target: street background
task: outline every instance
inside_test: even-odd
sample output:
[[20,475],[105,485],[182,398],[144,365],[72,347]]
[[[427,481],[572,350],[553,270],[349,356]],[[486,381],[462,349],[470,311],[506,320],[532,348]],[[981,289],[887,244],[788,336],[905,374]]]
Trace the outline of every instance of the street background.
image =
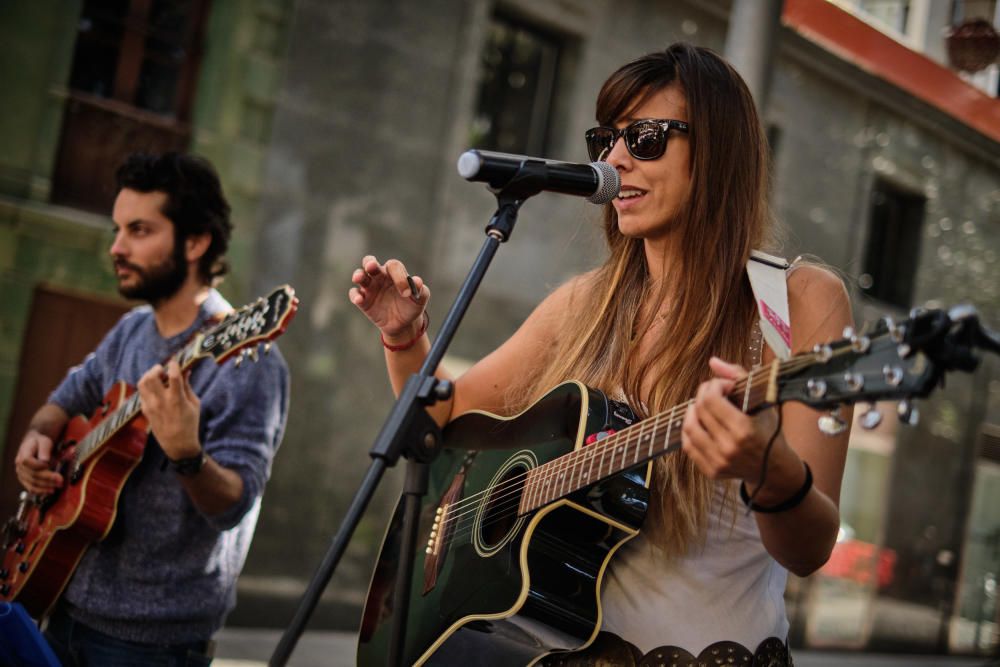
[[[254,543],[239,583],[239,602],[220,641],[223,657],[263,660],[276,633],[286,626],[369,464],[368,449],[392,403],[377,333],[347,300],[350,276],[363,254],[399,258],[432,286],[431,322],[440,323],[481,242],[495,203],[485,188],[457,176],[455,159],[470,146],[582,163],[597,90],[610,72],[628,60],[682,39],[726,54],[746,78],[760,109],[772,155],[772,210],[787,232],[777,253],[818,257],[844,276],[858,323],[906,317],[912,307],[972,303],[986,322],[1000,328],[1000,117],[997,0],[67,0],[0,1],[0,96],[0,429],[0,516],[10,515],[17,492],[12,460],[28,418],[70,366],[80,361],[129,305],[118,298],[107,254],[113,168],[132,150],[189,150],[205,155],[219,168],[236,225],[224,295],[236,306],[289,282],[301,297],[300,311],[279,344],[293,374],[289,427],[266,490]],[[956,374],[919,405],[919,424],[901,428],[893,402],[873,406],[884,417],[878,429],[852,431],[841,501],[842,531],[831,560],[820,572],[789,583],[786,599],[798,664],[876,664],[879,659],[906,665],[922,654],[930,664],[982,663],[998,656],[997,580],[1000,575],[1000,363],[986,358],[974,374]],[[544,193],[525,204],[512,240],[501,248],[445,362],[459,371],[503,342],[552,288],[603,258],[598,209],[577,198]],[[303,644],[301,657],[341,655],[356,627],[378,545],[402,480],[396,470],[388,473],[309,626],[324,633]]]

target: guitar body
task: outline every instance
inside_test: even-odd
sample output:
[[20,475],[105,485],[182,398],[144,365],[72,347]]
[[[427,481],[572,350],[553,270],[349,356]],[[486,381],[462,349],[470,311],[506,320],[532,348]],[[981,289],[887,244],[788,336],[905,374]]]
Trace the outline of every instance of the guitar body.
[[[403,663],[438,665],[497,665],[530,664],[550,652],[575,650],[592,642],[601,627],[600,585],[613,552],[637,533],[647,510],[649,463],[644,463],[519,517],[517,511],[522,489],[517,483],[527,471],[582,447],[588,435],[624,426],[604,395],[573,381],[560,385],[520,415],[507,419],[475,410],[456,419],[445,430],[445,448],[430,468],[429,490],[421,508]],[[387,532],[369,590],[360,632],[357,659],[358,665],[385,665],[394,614],[393,591],[402,534],[402,503],[398,504]],[[441,516],[448,517],[447,525],[438,524]]]
[[46,615],[63,591],[87,547],[107,535],[115,520],[119,495],[129,475],[141,459],[148,435],[145,417],[139,415],[123,425],[74,471],[72,462],[74,445],[102,422],[106,416],[135,391],[125,383],[120,381],[108,392],[103,403],[89,420],[79,415],[69,422],[56,449],[57,462],[55,468],[65,479],[64,487],[37,502],[22,502],[17,516],[9,520],[4,530],[4,547],[0,578],[0,601],[19,601],[33,617],[40,618]]

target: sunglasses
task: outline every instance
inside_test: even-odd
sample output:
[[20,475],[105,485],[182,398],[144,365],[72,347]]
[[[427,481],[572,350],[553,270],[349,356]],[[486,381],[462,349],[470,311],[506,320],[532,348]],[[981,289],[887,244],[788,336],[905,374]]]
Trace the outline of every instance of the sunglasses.
[[688,133],[689,129],[688,123],[677,120],[642,119],[634,122],[621,129],[602,126],[592,128],[586,132],[585,137],[589,156],[592,162],[603,161],[612,150],[619,137],[624,137],[627,150],[635,158],[641,160],[655,160],[662,156],[666,149],[669,130],[673,130]]

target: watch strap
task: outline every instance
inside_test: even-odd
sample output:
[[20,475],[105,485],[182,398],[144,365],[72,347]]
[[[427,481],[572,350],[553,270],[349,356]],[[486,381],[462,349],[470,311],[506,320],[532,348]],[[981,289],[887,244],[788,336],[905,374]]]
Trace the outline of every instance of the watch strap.
[[193,476],[199,473],[208,457],[203,449],[198,455],[175,460],[168,458],[168,466],[177,474],[181,476]]

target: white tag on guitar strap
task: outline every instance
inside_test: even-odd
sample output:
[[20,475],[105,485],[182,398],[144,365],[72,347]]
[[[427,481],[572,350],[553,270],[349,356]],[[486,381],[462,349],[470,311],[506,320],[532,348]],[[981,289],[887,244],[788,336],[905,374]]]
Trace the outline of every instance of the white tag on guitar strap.
[[789,358],[791,349],[791,331],[787,295],[786,272],[790,265],[785,259],[764,253],[754,249],[746,266],[759,314],[760,326],[764,339],[778,358],[784,360]]

